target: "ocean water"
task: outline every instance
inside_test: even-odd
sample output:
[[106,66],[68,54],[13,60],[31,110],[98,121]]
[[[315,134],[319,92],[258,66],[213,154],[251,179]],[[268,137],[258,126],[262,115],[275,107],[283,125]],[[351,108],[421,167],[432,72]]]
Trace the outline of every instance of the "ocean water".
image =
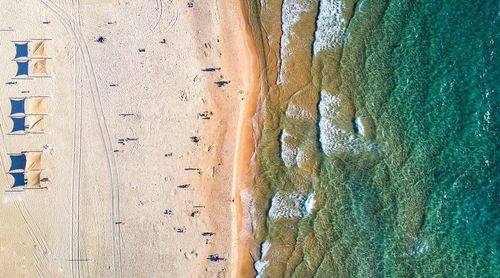
[[248,1],[253,17],[253,27],[264,66],[265,89],[262,113],[262,129],[258,143],[256,184],[254,193],[256,236],[261,249],[254,253],[256,274],[260,277],[500,277],[500,222],[499,111],[500,67],[499,58],[500,2],[492,0],[268,0]]

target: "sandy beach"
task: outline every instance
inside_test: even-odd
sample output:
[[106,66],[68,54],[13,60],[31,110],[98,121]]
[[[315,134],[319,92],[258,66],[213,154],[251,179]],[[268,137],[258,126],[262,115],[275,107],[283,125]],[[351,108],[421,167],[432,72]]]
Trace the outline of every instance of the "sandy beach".
[[[0,228],[0,277],[247,277],[253,275],[246,244],[238,244],[249,235],[242,234],[244,209],[240,201],[240,191],[252,185],[253,124],[259,92],[258,67],[253,44],[242,8],[229,0],[180,2],[167,0],[145,1],[91,0],[36,0],[10,2],[0,0],[0,57],[3,66],[0,72],[1,149]],[[12,100],[23,100],[27,103],[42,96],[45,104],[41,114],[22,113],[16,116],[11,113]],[[11,170],[11,157],[18,154],[28,156],[34,152],[41,152],[40,167]],[[37,174],[34,189],[13,185],[17,174],[26,176]],[[13,133],[15,119],[42,119]],[[27,54],[16,57],[16,45],[27,44]],[[27,63],[28,73],[19,75],[20,63]],[[44,44],[43,56],[35,53],[40,41]]]

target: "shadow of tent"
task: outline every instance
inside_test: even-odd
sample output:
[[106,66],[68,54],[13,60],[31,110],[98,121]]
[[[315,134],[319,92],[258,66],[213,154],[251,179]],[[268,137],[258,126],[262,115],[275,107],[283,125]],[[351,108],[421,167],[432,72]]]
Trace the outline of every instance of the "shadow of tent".
[[45,95],[40,97],[31,97],[27,98],[26,105],[25,110],[26,108],[26,114],[46,114],[47,112],[46,104],[48,99]]
[[29,133],[42,133],[45,131],[44,128],[44,116],[42,115],[29,115],[28,117],[27,115],[26,132]]
[[26,183],[25,188],[27,189],[42,188],[41,183],[41,171],[31,171],[25,173],[25,181]]
[[30,152],[26,154],[27,159],[26,160],[26,166],[25,171],[39,170],[43,169],[41,168],[42,160],[42,152]]
[[30,57],[45,57],[47,56],[45,48],[45,40],[35,40],[31,42],[30,47]]

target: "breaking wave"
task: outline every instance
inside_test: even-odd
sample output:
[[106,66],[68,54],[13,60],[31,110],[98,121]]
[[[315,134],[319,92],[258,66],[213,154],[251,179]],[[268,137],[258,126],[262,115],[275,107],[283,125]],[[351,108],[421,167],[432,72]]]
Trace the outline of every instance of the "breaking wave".
[[[340,152],[349,152],[357,154],[363,151],[368,151],[373,149],[375,145],[371,143],[367,143],[363,142],[352,133],[336,126],[335,121],[340,114],[339,109],[340,111],[341,103],[340,98],[323,90],[321,93],[321,98],[319,104],[319,110],[320,118],[319,123],[320,145],[323,152],[328,155]],[[364,128],[359,121],[359,133],[364,132]]]
[[300,16],[302,12],[306,11],[311,8],[309,4],[303,1],[298,2],[294,0],[284,0],[282,4],[281,17],[281,30],[282,32],[280,42],[280,51],[279,72],[276,83],[281,85],[284,81],[284,71],[286,67],[286,58],[292,55],[292,52],[288,50],[288,46],[290,39],[293,35],[292,26],[300,20]]
[[327,49],[339,46],[341,42],[341,38],[345,30],[345,21],[342,16],[342,12],[344,8],[343,0],[319,0],[319,10],[316,22],[317,28],[314,35],[313,52],[315,54],[324,49]]
[[314,194],[301,193],[297,192],[277,192],[273,197],[271,202],[271,206],[269,210],[268,215],[271,220],[276,220],[286,218],[300,218],[310,213],[310,212],[314,207]]

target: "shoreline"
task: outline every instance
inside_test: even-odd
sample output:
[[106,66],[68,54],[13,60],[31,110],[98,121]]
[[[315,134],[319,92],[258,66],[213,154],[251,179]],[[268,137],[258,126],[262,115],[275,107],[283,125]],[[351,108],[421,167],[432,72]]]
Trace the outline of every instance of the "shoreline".
[[[256,134],[254,128],[256,114],[260,105],[260,68],[258,56],[248,17],[248,8],[243,0],[238,1],[239,29],[244,30],[239,38],[242,49],[246,50],[245,60],[244,83],[247,93],[243,107],[240,108],[236,133],[236,143],[233,164],[233,173],[231,185],[232,189],[232,199],[235,203],[232,207],[232,244],[231,253],[232,261],[231,265],[232,273],[231,277],[254,277],[253,259],[251,255],[251,248],[253,244],[254,236],[252,227],[245,227],[245,221],[253,221],[253,215],[246,215],[252,218],[245,220],[245,208],[251,210],[252,204],[244,203],[241,198],[242,191],[248,193],[253,191],[255,172],[255,162],[253,159],[256,149]],[[250,193],[252,197],[250,202],[253,202],[253,193]]]
[[[213,30],[220,35],[220,59],[200,54],[200,61],[216,64],[220,61],[222,70],[220,77],[228,79],[232,82],[222,89],[213,86],[213,80],[206,80],[208,108],[215,113],[217,120],[208,122],[200,135],[209,138],[213,141],[204,147],[213,147],[211,151],[204,150],[201,162],[203,169],[212,170],[213,165],[220,165],[220,171],[216,170],[212,177],[205,176],[202,180],[203,187],[209,187],[208,192],[201,192],[200,198],[209,205],[208,210],[214,215],[220,215],[210,219],[208,225],[214,230],[222,231],[230,226],[230,234],[225,239],[219,238],[218,246],[212,247],[212,253],[226,254],[230,259],[226,266],[221,269],[232,277],[254,277],[253,261],[251,255],[254,237],[253,228],[244,226],[245,216],[245,204],[241,199],[241,191],[249,193],[253,192],[254,169],[255,165],[252,158],[255,148],[254,119],[259,105],[260,87],[260,65],[245,3],[238,1],[238,7],[231,1],[226,0],[217,5],[216,15],[218,26]],[[225,204],[229,205],[230,215],[225,215],[228,208]],[[225,183],[229,187],[217,187]],[[200,17],[195,25],[200,24]]]

